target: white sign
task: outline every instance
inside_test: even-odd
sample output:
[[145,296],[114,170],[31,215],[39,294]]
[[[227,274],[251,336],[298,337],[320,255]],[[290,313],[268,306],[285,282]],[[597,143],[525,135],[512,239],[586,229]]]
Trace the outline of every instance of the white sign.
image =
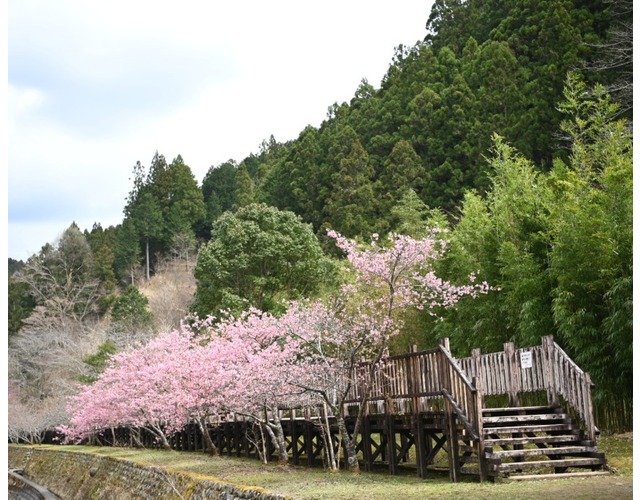
[[521,366],[523,369],[526,368],[532,368],[532,352],[530,351],[521,351],[520,355],[521,361]]

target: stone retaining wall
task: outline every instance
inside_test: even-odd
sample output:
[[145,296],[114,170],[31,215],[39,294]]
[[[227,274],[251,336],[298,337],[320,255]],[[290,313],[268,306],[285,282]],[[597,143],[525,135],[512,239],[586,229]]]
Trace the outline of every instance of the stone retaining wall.
[[94,499],[107,500],[142,499],[209,499],[232,500],[238,499],[261,500],[286,500],[283,496],[271,494],[260,488],[248,488],[237,485],[221,483],[191,474],[165,471],[157,467],[141,465],[130,461],[109,457],[103,457],[86,453],[16,445],[9,445],[8,454],[9,468],[22,470],[25,477],[41,485],[62,498],[84,500]]

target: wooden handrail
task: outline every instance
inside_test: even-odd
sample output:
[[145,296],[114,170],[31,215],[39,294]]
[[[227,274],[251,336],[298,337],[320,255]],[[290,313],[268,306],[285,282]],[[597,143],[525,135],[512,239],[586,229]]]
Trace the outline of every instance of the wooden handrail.
[[478,432],[465,414],[463,410],[458,405],[454,397],[444,388],[442,391],[443,396],[448,400],[459,419],[463,424],[471,436],[474,440],[478,440],[479,436]]
[[594,442],[597,430],[595,425],[593,408],[592,393],[593,384],[589,374],[583,371],[564,351],[557,343],[553,341],[553,337],[544,338],[549,346],[550,375],[552,378],[549,383],[555,394],[559,394],[583,421],[588,438]]
[[482,430],[481,423],[482,416],[478,410],[477,398],[482,396],[477,393],[476,388],[456,361],[446,347],[441,346],[439,347],[441,355],[443,375],[441,380],[443,384],[442,391],[443,395],[448,399],[459,418],[475,440],[479,439]]

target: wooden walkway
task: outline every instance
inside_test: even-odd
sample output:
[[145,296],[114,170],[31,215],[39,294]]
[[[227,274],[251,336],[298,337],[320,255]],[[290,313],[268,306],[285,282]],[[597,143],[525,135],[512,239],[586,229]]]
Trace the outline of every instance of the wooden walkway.
[[[458,481],[463,474],[476,474],[481,481],[498,477],[530,479],[533,473],[565,478],[567,474],[600,474],[606,461],[595,445],[597,430],[593,419],[592,384],[589,375],[581,370],[550,337],[543,337],[541,346],[516,349],[512,343],[506,343],[502,352],[482,354],[476,348],[468,358],[456,359],[451,355],[447,338],[436,348],[386,358],[375,372],[360,435],[355,438],[363,469],[370,470],[386,467],[391,475],[410,467],[422,479],[436,469],[447,469],[452,481]],[[338,444],[339,434],[336,424],[320,409],[285,410],[280,414],[292,462],[298,465],[316,466],[326,463],[325,440]],[[270,458],[276,453],[268,439],[262,440],[255,425],[247,421],[229,416],[225,421],[209,429],[212,439],[222,454],[251,457],[258,456],[258,447],[262,442]],[[174,436],[170,442],[175,449],[194,451],[203,448],[203,438],[197,426],[193,424]],[[356,410],[363,386],[355,386],[344,408],[348,427],[353,430]],[[129,440],[127,429],[120,429],[111,436],[104,435],[103,441],[125,443]],[[145,446],[154,446],[153,436],[141,434]],[[363,363],[361,376],[370,372]],[[522,404],[525,400],[538,402],[529,406]]]

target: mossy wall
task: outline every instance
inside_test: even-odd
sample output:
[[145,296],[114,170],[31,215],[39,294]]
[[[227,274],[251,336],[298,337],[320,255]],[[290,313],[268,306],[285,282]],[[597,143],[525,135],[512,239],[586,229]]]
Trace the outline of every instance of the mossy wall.
[[25,477],[43,486],[53,493],[65,499],[100,500],[149,499],[213,499],[228,500],[239,499],[262,500],[285,500],[282,496],[270,494],[259,488],[246,488],[236,485],[220,483],[188,474],[167,471],[151,466],[146,466],[129,461],[110,457],[102,457],[86,453],[25,446],[9,445],[8,454],[9,467],[23,470]]

